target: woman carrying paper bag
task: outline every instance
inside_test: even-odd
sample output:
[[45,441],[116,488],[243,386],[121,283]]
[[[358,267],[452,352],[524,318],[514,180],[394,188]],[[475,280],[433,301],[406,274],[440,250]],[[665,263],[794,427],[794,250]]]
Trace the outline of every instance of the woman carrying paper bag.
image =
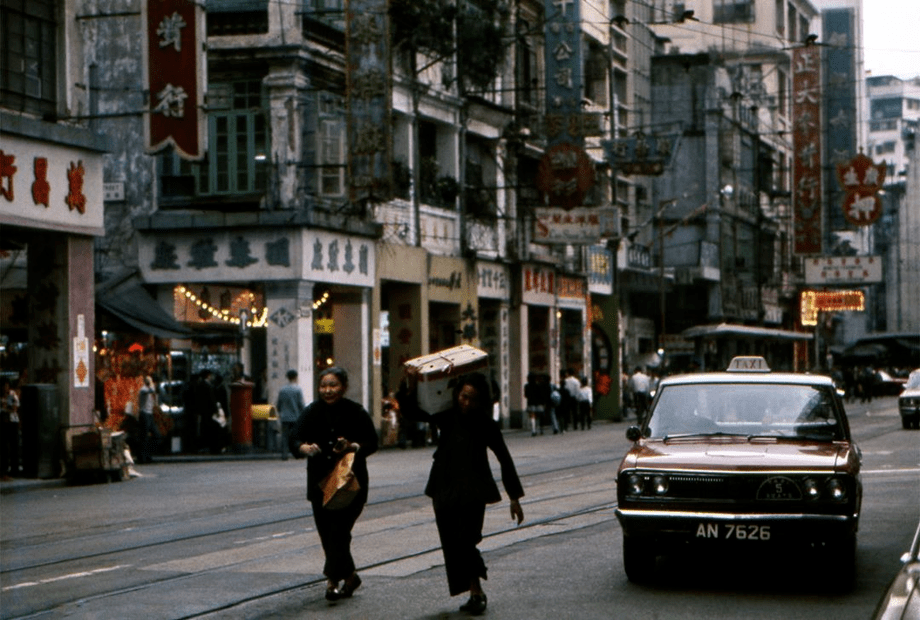
[[[351,531],[367,500],[368,494],[368,474],[366,458],[378,449],[377,432],[369,415],[360,404],[343,397],[348,385],[348,373],[340,367],[330,367],[320,373],[319,399],[305,407],[293,429],[289,441],[289,449],[298,458],[307,457],[307,500],[311,502],[314,518],[326,558],[323,572],[327,579],[326,598],[331,601],[350,596],[361,583],[350,549]],[[323,483],[345,455],[353,459],[351,470],[360,489],[344,507],[324,503]]]

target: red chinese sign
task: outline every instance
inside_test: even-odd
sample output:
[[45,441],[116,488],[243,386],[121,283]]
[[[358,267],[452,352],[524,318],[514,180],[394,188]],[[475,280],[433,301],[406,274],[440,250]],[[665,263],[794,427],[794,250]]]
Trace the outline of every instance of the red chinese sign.
[[[85,214],[86,210],[87,199],[83,192],[85,169],[82,161],[75,162],[71,161],[69,167],[66,171],[68,190],[64,197],[64,201],[71,211],[76,210],[81,214]],[[31,187],[32,198],[35,205],[49,207],[49,198],[51,190],[51,186],[47,178],[48,166],[48,159],[44,157],[34,157],[33,162],[33,181]],[[0,196],[11,202],[15,201],[14,184],[14,179],[19,170],[15,164],[17,155],[0,150]]]
[[558,143],[548,148],[539,164],[536,187],[541,193],[545,205],[571,209],[582,204],[587,193],[594,184],[594,166],[582,147],[569,143]]
[[792,195],[794,232],[793,253],[805,255],[822,253],[822,181],[821,158],[822,148],[821,121],[820,48],[812,45],[793,49],[792,64],[793,171]]
[[146,127],[148,152],[154,153],[172,144],[181,158],[199,161],[205,154],[203,103],[204,54],[201,48],[203,17],[199,2],[192,0],[146,0],[143,13],[145,20],[144,29],[147,73],[146,80],[149,95]]
[[857,226],[865,226],[873,223],[881,216],[882,207],[881,200],[878,194],[884,183],[887,167],[885,163],[876,164],[865,154],[861,153],[848,162],[837,165],[837,173],[839,182],[847,193],[842,206],[846,219],[851,223]]

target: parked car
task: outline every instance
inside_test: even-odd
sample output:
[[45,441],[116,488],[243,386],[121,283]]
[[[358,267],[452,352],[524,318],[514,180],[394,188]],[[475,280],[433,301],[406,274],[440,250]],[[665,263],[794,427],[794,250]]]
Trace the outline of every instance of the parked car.
[[920,618],[920,525],[919,523],[910,548],[901,558],[902,566],[881,598],[873,616],[873,620],[915,620]]
[[888,372],[880,369],[876,371],[877,377],[876,396],[896,396],[900,394],[905,387],[906,381],[903,377],[894,377]]
[[790,373],[773,373],[762,356],[734,358],[727,371],[669,377],[661,381],[647,421],[626,431],[633,445],[623,458],[617,474],[618,518],[623,528],[623,553],[625,572],[631,581],[642,582],[654,576],[658,557],[689,548],[707,554],[721,550],[788,551],[795,558],[804,550],[817,550],[816,558],[827,559],[833,584],[847,590],[854,584],[857,531],[861,507],[860,452],[852,437],[842,401],[830,377]]
[[899,410],[902,422],[902,427],[905,429],[915,428],[920,429],[920,368],[911,372],[905,385],[904,389],[899,396],[898,400]]

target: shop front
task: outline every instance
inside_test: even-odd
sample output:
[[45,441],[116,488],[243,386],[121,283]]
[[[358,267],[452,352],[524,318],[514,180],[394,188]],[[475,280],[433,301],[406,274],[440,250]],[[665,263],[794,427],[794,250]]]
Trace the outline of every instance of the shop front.
[[[559,357],[559,327],[556,304],[557,275],[554,267],[535,263],[522,263],[520,267],[517,284],[521,302],[512,312],[511,327],[511,347],[517,354],[517,358],[511,365],[511,425],[518,428],[522,426],[526,404],[524,397],[525,378],[531,373],[545,375],[558,381],[562,369]],[[515,342],[519,343],[518,347],[513,346]]]
[[103,193],[103,142],[87,131],[3,114],[0,122],[2,141],[0,152],[0,247],[0,369],[2,380],[20,393],[21,460],[10,468],[14,475],[48,478],[60,475],[62,436],[66,428],[94,424],[94,368],[92,351],[95,317],[93,289],[94,275],[94,238],[104,234]]
[[286,380],[287,370],[296,370],[307,402],[316,397],[317,372],[332,365],[345,367],[351,377],[348,397],[372,410],[372,379],[371,300],[376,272],[374,238],[302,227],[258,226],[244,229],[230,225],[193,227],[165,232],[155,226],[143,228],[139,252],[144,281],[158,285],[158,303],[194,334],[188,338],[172,340],[171,359],[184,359],[184,381],[191,381],[203,371],[210,371],[219,383],[233,383],[242,378],[252,386],[251,401],[273,403]]
[[623,417],[620,399],[621,375],[618,351],[618,303],[613,288],[613,256],[609,249],[601,246],[592,246],[588,248],[588,267],[589,315],[587,323],[590,327],[590,354],[594,395],[594,414],[596,419],[610,419],[618,422]]

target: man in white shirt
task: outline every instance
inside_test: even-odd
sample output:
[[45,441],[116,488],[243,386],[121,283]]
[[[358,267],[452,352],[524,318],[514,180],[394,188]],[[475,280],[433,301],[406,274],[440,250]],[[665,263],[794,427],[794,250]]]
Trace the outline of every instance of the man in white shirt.
[[633,400],[635,404],[637,419],[641,422],[647,410],[649,402],[650,377],[642,371],[641,367],[636,367],[634,372],[629,381],[629,388],[633,396]]

